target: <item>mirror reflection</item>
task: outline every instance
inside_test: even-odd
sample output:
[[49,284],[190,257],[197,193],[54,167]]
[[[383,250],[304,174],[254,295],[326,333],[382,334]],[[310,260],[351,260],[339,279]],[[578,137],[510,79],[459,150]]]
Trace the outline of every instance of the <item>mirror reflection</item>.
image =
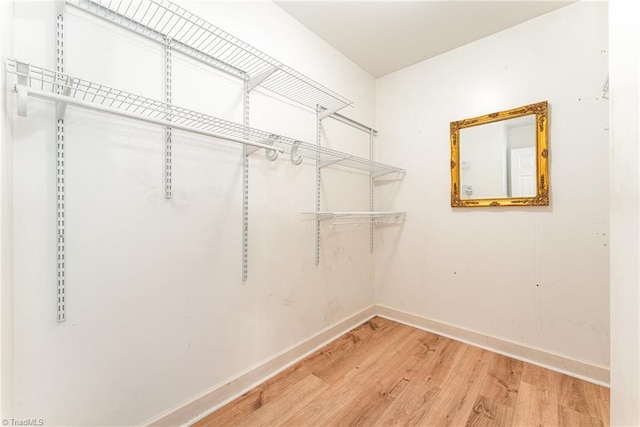
[[462,199],[520,197],[532,197],[536,195],[536,146],[535,115],[526,116],[467,128],[460,129],[460,182]]
[[451,207],[508,206],[549,206],[548,157],[548,140],[547,135],[548,105],[545,101],[505,111],[493,113],[478,117],[451,122],[450,126],[451,150]]

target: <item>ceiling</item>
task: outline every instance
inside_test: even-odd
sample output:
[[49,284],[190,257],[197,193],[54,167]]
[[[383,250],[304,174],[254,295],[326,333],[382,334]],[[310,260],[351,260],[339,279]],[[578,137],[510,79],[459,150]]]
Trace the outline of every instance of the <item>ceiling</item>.
[[432,0],[412,1],[321,1],[276,1],[277,5],[374,77],[382,76],[526,21],[569,4],[574,1],[546,1],[530,0],[511,1],[459,0],[437,1]]

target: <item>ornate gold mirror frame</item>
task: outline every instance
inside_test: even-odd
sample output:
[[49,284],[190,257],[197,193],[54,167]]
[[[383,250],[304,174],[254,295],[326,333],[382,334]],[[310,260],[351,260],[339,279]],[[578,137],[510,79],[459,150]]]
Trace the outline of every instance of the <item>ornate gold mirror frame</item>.
[[[498,112],[482,116],[453,122],[450,123],[451,158],[451,207],[519,206],[549,206],[548,151],[548,101],[541,102],[505,111]],[[536,196],[529,197],[461,198],[461,175],[462,165],[460,161],[460,130],[463,129],[526,116],[535,114],[536,166]]]

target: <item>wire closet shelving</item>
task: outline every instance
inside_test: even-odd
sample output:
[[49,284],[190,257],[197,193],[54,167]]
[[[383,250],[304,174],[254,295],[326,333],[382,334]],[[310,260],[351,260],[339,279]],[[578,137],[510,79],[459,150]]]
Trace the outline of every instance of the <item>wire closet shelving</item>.
[[[337,164],[348,168],[370,172],[379,175],[395,172],[403,172],[403,169],[290,138],[250,127],[163,102],[109,87],[95,82],[73,77],[40,67],[19,62],[13,59],[7,59],[7,73],[17,76],[16,90],[19,94],[24,87],[28,96],[60,102],[92,110],[157,124],[185,131],[248,145],[273,151],[289,153],[293,162],[299,165],[304,157],[321,161],[321,167]],[[272,157],[277,156],[271,152]]]
[[400,211],[393,212],[302,212],[303,215],[314,215],[318,221],[330,221],[331,225],[360,224],[373,224],[394,223],[398,223],[402,221],[406,218],[406,212]]
[[[298,165],[307,159],[316,163],[316,207],[314,212],[316,227],[316,265],[320,256],[320,222],[329,219],[334,223],[370,223],[370,250],[373,251],[373,225],[384,222],[399,222],[405,219],[405,212],[374,212],[373,183],[376,178],[393,173],[404,176],[405,169],[373,161],[373,139],[378,132],[337,112],[352,104],[351,101],[241,40],[168,0],[56,0],[55,54],[56,60],[55,71],[8,58],[5,67],[9,84],[17,95],[17,113],[26,117],[29,96],[56,102],[56,154],[57,288],[57,316],[59,323],[66,320],[66,249],[65,112],[68,105],[162,126],[165,130],[165,198],[172,198],[172,132],[177,130],[243,144],[242,247],[242,279],[246,281],[248,272],[249,188],[248,182],[249,158],[256,150],[264,149],[267,158],[273,162],[282,153],[288,153],[293,164]],[[159,101],[68,74],[65,70],[65,3],[163,45],[164,49],[164,101]],[[172,103],[172,56],[174,51],[243,80],[243,121],[238,123],[177,106]],[[257,87],[312,110],[316,115],[316,143],[312,144],[262,130],[249,127],[250,93]],[[321,170],[333,165],[369,173],[369,212],[320,212]],[[369,133],[370,158],[358,157],[322,146],[321,122],[328,117]]]
[[241,40],[168,0],[67,0],[67,3],[134,32],[163,44],[170,43],[174,51],[178,51],[192,58],[241,78],[249,77],[249,89],[259,86],[288,99],[315,110],[320,105],[330,114],[352,104],[351,101]]

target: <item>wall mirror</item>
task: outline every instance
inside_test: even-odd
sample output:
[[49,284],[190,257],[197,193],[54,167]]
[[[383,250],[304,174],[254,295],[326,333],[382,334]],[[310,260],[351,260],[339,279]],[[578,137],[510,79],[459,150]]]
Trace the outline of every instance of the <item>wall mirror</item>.
[[478,117],[451,122],[450,127],[451,153],[451,207],[511,206],[549,206],[548,157],[548,105],[545,101],[505,111],[498,112]]

